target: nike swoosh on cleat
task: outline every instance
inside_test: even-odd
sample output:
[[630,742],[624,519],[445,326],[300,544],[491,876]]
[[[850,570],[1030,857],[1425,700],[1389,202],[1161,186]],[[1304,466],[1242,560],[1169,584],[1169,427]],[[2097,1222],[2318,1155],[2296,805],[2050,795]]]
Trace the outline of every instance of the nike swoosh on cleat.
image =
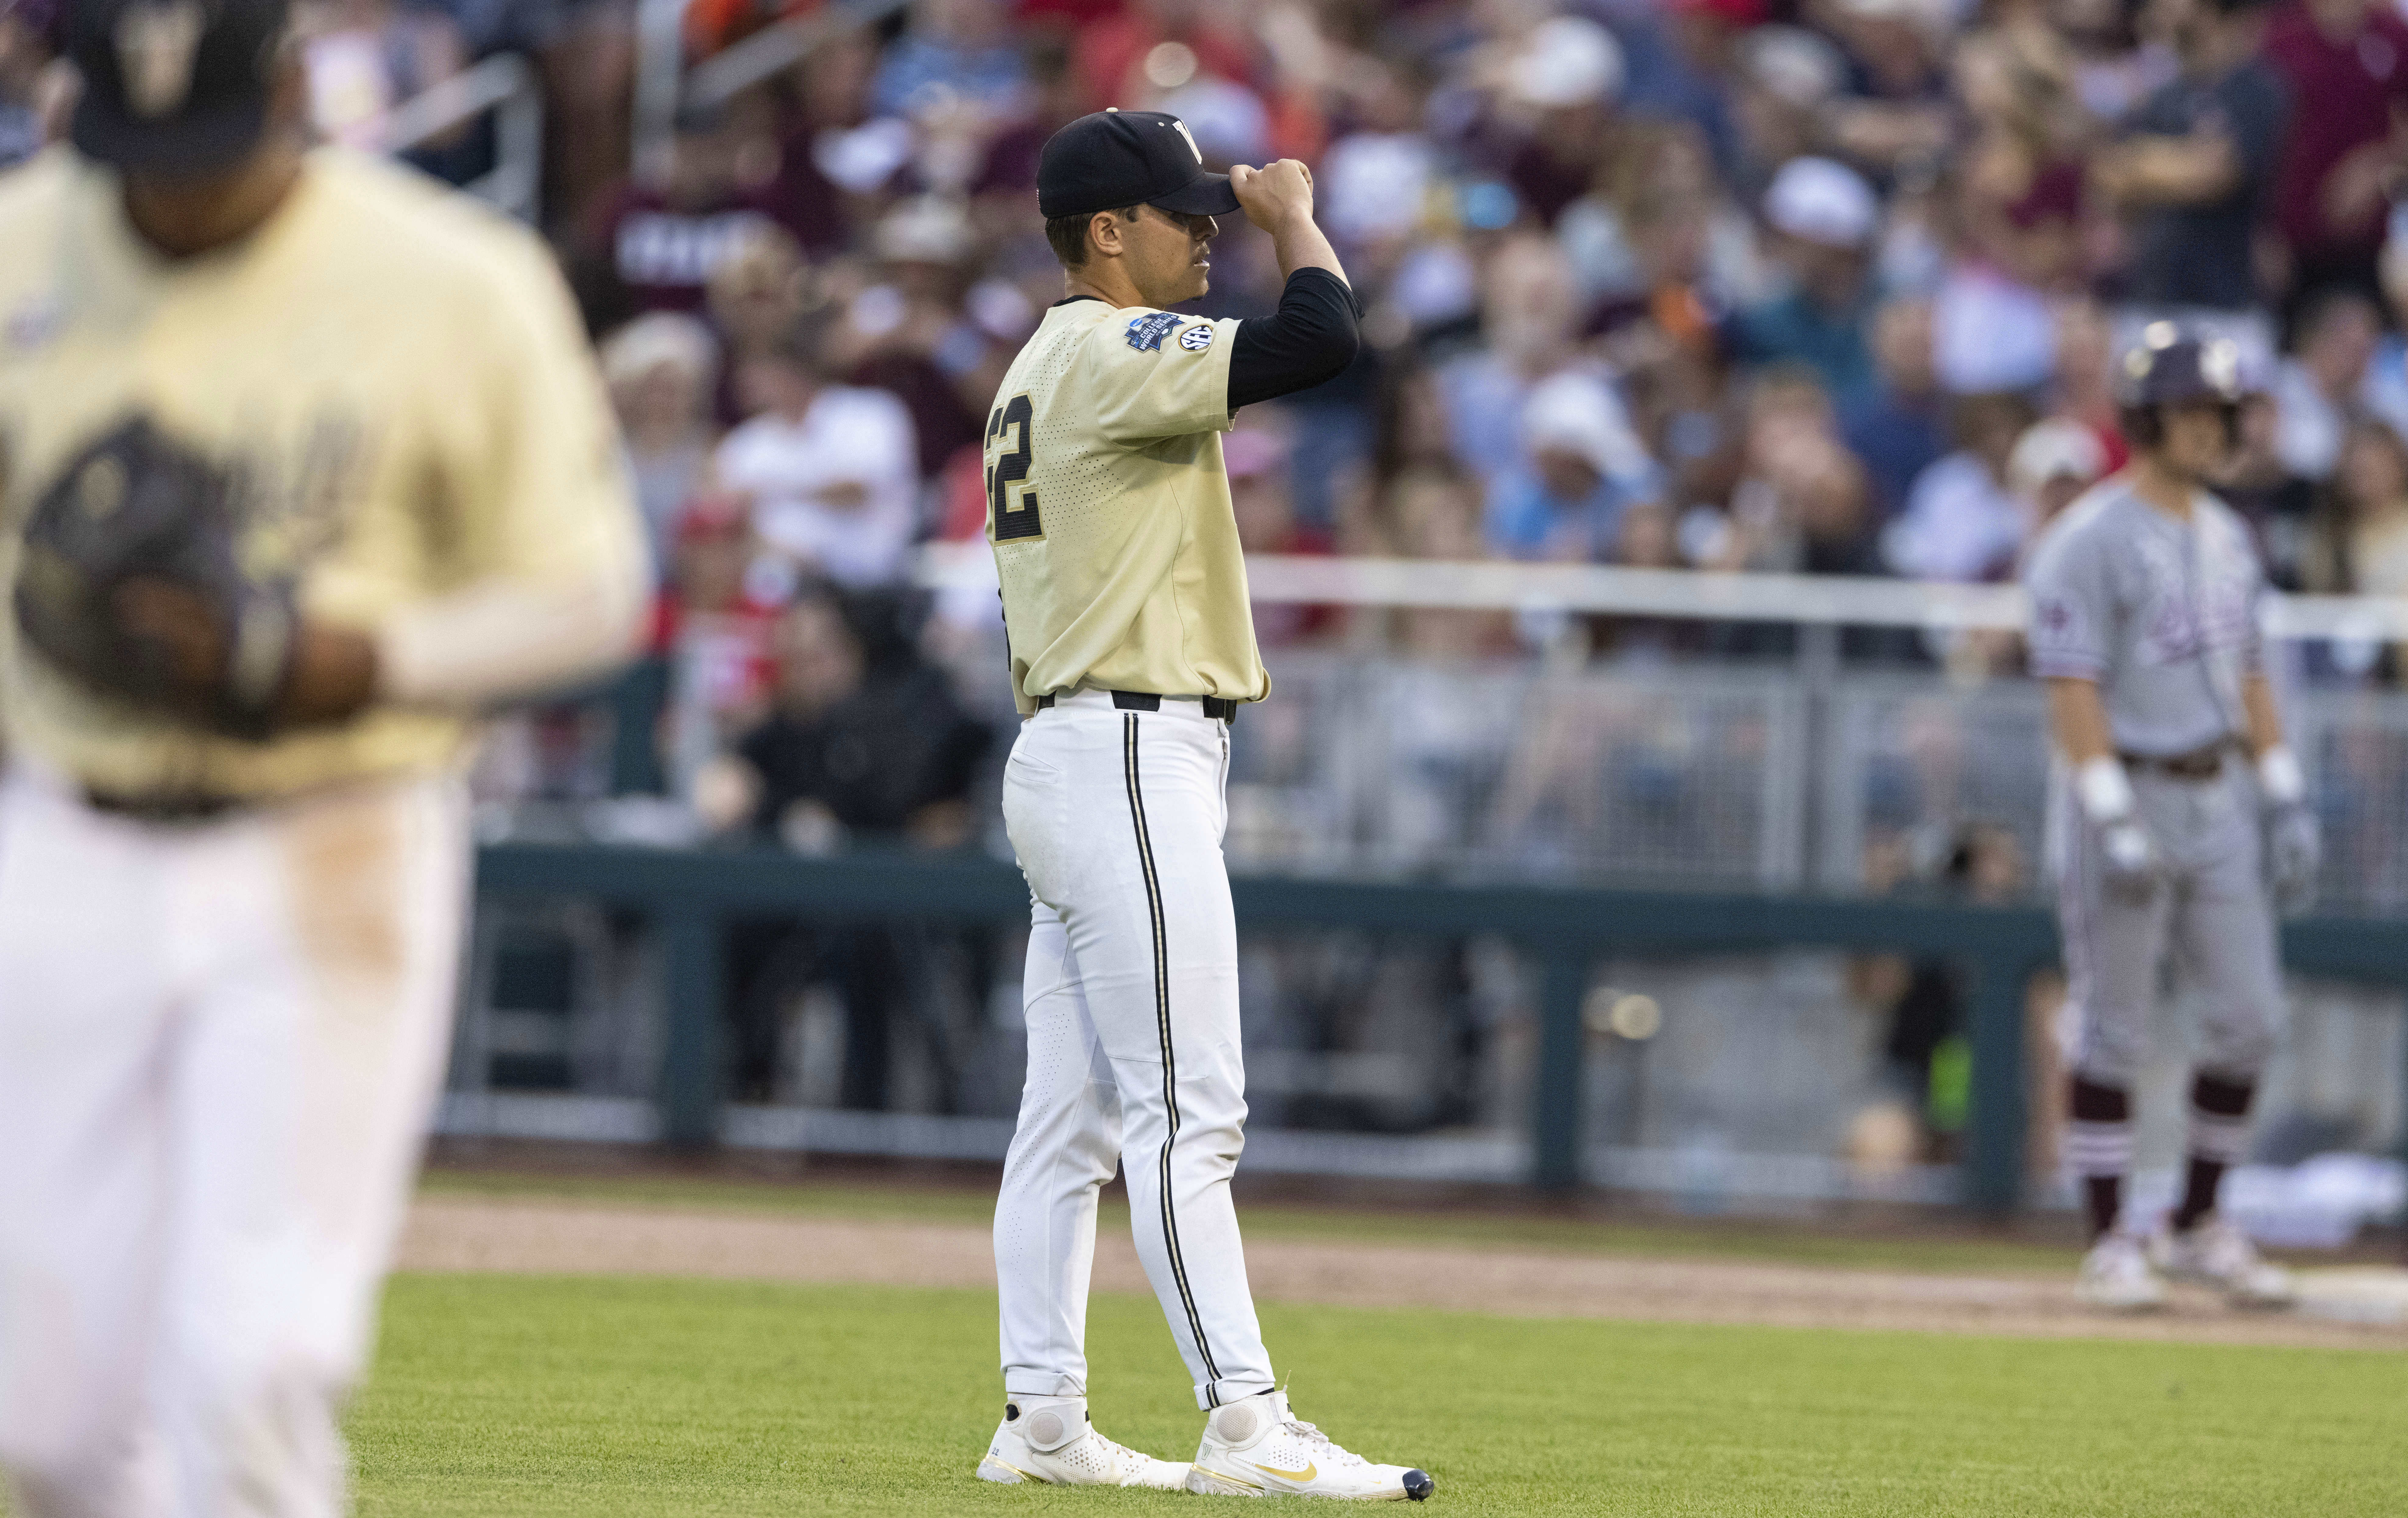
[[1317,1467],[1311,1462],[1300,1470],[1293,1471],[1254,1464],[1254,1468],[1266,1474],[1285,1480],[1299,1482],[1310,1482],[1317,1475]]

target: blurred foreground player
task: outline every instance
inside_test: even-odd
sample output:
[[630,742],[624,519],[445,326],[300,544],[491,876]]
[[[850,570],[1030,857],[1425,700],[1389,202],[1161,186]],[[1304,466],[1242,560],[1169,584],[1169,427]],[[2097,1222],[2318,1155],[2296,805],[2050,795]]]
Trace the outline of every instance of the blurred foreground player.
[[304,146],[306,88],[281,0],[79,0],[70,40],[87,84],[65,150],[0,181],[0,437],[6,455],[0,693],[12,764],[0,800],[0,1447],[26,1518],[324,1518],[345,1507],[337,1402],[356,1373],[443,1059],[468,876],[461,766],[472,709],[597,670],[629,646],[645,586],[639,530],[619,477],[605,400],[565,293],[538,243],[487,211],[392,167]]
[[[2257,617],[2263,577],[2243,523],[2203,487],[2230,453],[2242,394],[2236,348],[2225,339],[2199,341],[2160,323],[2125,361],[2121,377],[2124,430],[2135,447],[2134,464],[2070,507],[2042,536],[2030,563],[2032,667],[2048,683],[2055,748],[2067,771],[2055,817],[2061,922],[2075,1029],[2067,1156],[2084,1181],[2094,1240],[2078,1284],[2085,1300],[2113,1310],[2148,1309],[2164,1301],[2166,1275],[2215,1284],[2238,1303],[2271,1307],[2291,1299],[2290,1280],[2214,1210],[2223,1171],[2244,1153],[2250,1103],[2278,1031],[2282,993],[2272,903],[2302,908],[2313,894],[2319,855],[2317,832],[2262,664]],[[2131,1150],[2130,1089],[2144,1054],[2150,1010],[2169,955],[2201,1010],[2185,1192],[2165,1224],[2145,1241],[2125,1229],[2119,1214]]]
[[[1006,771],[1004,817],[1034,898],[1025,987],[1028,1073],[995,1221],[1007,1410],[977,1473],[987,1481],[1157,1486],[1224,1495],[1420,1499],[1432,1486],[1424,1471],[1366,1462],[1292,1416],[1261,1339],[1229,1191],[1245,1120],[1234,918],[1223,854],[1229,723],[1270,689],[1257,652],[1222,439],[1240,408],[1326,381],[1357,351],[1357,308],[1333,251],[1313,222],[1310,174],[1294,161],[1211,175],[1182,122],[1161,113],[1103,111],[1064,126],[1039,155],[1039,204],[1068,289],[1008,370],[985,434],[989,527],[1002,586],[1021,729]],[[1136,1244],[1209,1419],[1193,1466],[1151,1458],[1105,1439],[1088,1425],[1083,1329],[1099,1188],[1119,1167],[1129,1190]],[[1199,321],[1161,308],[1205,294],[1216,217],[1240,208],[1270,236],[1285,283],[1277,313],[1257,321]]]

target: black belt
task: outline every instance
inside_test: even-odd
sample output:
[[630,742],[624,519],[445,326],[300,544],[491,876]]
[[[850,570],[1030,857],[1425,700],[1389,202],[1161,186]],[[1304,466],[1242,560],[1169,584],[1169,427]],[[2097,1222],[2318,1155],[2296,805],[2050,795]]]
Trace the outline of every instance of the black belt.
[[2174,779],[2196,781],[2214,780],[2221,775],[2227,752],[2230,745],[2229,739],[2184,753],[2172,755],[2145,755],[2120,752],[2116,758],[2128,769],[2140,772],[2159,774]]
[[165,824],[194,824],[217,820],[252,804],[243,799],[220,795],[162,794],[145,795],[117,793],[88,787],[83,790],[84,803],[93,810],[134,821]]
[[[1125,710],[1158,711],[1165,697],[1155,694],[1115,690],[1111,693],[1115,708]],[[1234,723],[1240,703],[1231,699],[1207,695],[1200,697],[1203,712],[1209,718]],[[1035,699],[1038,710],[1049,709],[1055,705],[1056,695],[1050,693]]]

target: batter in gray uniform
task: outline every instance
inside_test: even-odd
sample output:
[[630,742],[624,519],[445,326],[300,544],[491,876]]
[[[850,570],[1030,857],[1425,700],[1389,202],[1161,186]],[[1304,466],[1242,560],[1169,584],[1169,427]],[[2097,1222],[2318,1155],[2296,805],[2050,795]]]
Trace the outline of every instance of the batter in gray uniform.
[[[2049,687],[2053,737],[2065,779],[2055,811],[2060,916],[2075,1025],[2068,1158],[2084,1181],[2094,1241],[2083,1266],[2081,1295],[2099,1306],[2131,1310],[2163,1303],[2165,1276],[2204,1280],[2252,1305],[2287,1302],[2290,1282],[2214,1211],[2222,1172],[2243,1154],[2251,1096],[2273,1045],[2282,995],[2272,903],[2304,907],[2319,863],[2315,824],[2265,675],[2256,617],[2263,576],[2243,522],[2202,486],[2229,455],[2240,395],[2237,351],[2226,340],[2195,341],[2160,323],[2123,364],[2124,426],[2136,450],[2132,465],[2077,502],[2045,532],[2029,563],[2031,664]],[[2130,1163],[2130,1087],[2143,1057],[2151,1005],[2167,958],[2195,991],[2202,1025],[2191,1099],[2186,1194],[2163,1227],[2144,1241],[2120,1226],[2123,1177]]]

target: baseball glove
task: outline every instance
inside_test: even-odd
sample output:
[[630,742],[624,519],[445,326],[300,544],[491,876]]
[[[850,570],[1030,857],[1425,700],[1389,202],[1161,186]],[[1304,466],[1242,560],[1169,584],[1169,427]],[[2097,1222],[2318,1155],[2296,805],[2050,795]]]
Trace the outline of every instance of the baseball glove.
[[262,581],[244,572],[238,554],[235,483],[230,475],[136,415],[72,458],[34,506],[26,523],[13,609],[23,637],[48,662],[99,695],[252,742],[270,737],[278,706],[291,678],[297,615],[290,581]]

